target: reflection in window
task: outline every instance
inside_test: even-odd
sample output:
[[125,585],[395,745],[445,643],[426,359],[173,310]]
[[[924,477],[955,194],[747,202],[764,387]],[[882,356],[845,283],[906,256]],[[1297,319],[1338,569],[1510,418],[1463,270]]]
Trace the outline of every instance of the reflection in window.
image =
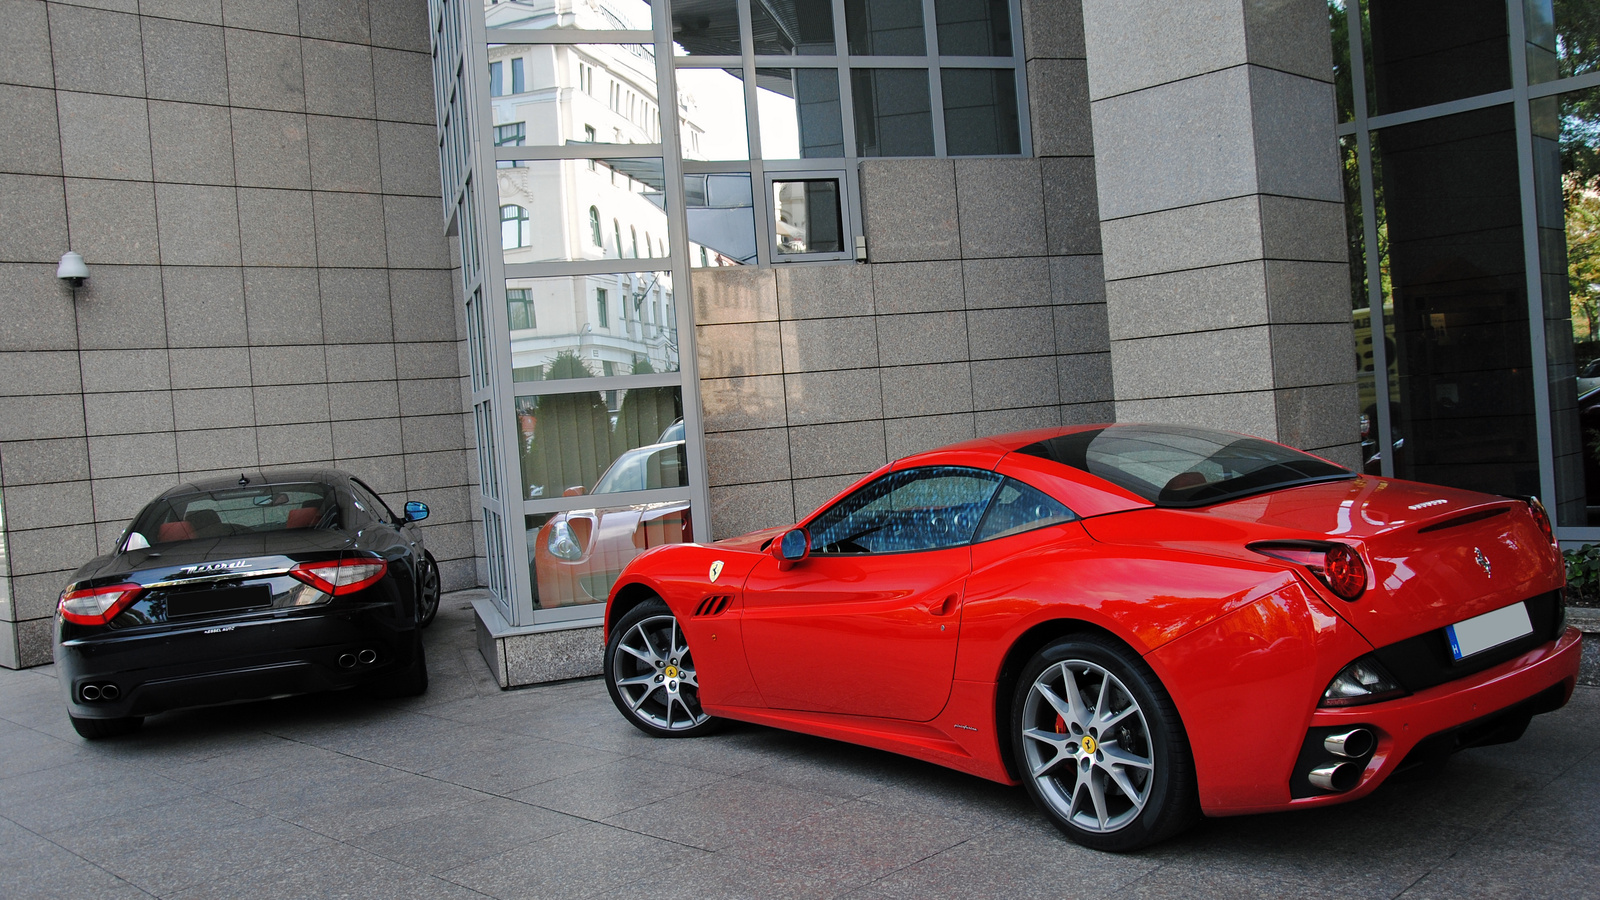
[[1005,0],[935,0],[939,54],[946,56],[969,56],[1008,57],[1012,55],[1011,21],[1009,3]]
[[685,204],[689,243],[699,245],[701,252],[699,259],[702,265],[732,265],[753,263],[756,258],[754,204],[750,176],[746,174],[698,174],[685,176]]
[[1014,479],[1007,478],[985,513],[975,540],[982,541],[1000,538],[1073,520],[1077,517],[1064,505],[1040,491]]
[[836,69],[757,69],[757,95],[762,157],[769,159],[832,158],[844,157],[838,74]]
[[679,369],[677,333],[669,312],[674,298],[669,272],[639,272],[613,274],[507,279],[507,297],[525,297],[528,303],[528,321],[537,323],[538,332],[515,333],[510,341],[514,380],[543,380],[587,376],[587,369],[554,366],[554,359],[563,354],[576,354],[589,369],[625,374],[638,371],[669,372]]
[[684,159],[715,160],[744,160],[750,158],[746,123],[743,73],[741,69],[680,69],[676,72],[680,110],[680,137]]
[[514,289],[507,289],[507,300],[509,327],[512,331],[533,329],[537,327],[534,309],[528,289]]
[[502,250],[510,250],[530,246],[532,242],[531,237],[531,229],[527,209],[513,204],[501,206]]
[[[509,146],[523,146],[525,141],[526,127],[526,122],[516,122],[494,126],[494,142],[496,147]],[[523,161],[517,160],[503,160],[497,162],[497,167],[506,168],[518,167],[524,165]]]
[[741,52],[737,0],[696,0],[696,2],[674,4],[672,10],[672,26],[673,38],[679,55],[739,56]]
[[[509,60],[490,62],[490,92],[492,97],[504,96],[508,94],[518,94],[526,92],[525,73],[525,63],[523,57],[516,57]],[[505,76],[508,69],[510,77],[509,90],[508,92]]]
[[922,0],[845,0],[846,31],[850,53],[856,55],[903,56],[926,56],[928,51],[924,34]]
[[857,148],[857,155],[864,157],[895,156],[932,156],[934,151],[927,71],[919,69],[851,69]]
[[538,610],[604,602],[621,571],[636,555],[654,546],[694,541],[689,501],[681,500],[525,516],[531,579],[535,587],[534,605]]
[[947,152],[950,156],[1015,154],[1021,152],[1014,69],[970,69],[962,68],[941,70]]
[[591,206],[589,209],[589,217],[591,240],[595,247],[603,247],[603,238],[601,230],[601,221],[599,212],[597,207]]
[[809,179],[805,180],[774,180],[773,185],[777,252],[787,254],[814,253],[835,253],[843,251],[843,229],[838,179]]
[[[529,499],[676,487],[688,485],[687,467],[682,458],[683,439],[667,434],[682,417],[681,389],[677,387],[649,387],[607,392],[587,391],[517,397],[523,483],[529,487]],[[546,385],[555,381],[594,377],[598,374],[577,354],[569,351],[555,356],[547,367]],[[649,365],[634,365],[635,374],[647,374]],[[617,394],[615,403],[609,403],[605,393]]]
[[1600,13],[1592,2],[1585,0],[1524,0],[1527,33],[1529,82],[1536,83],[1577,76],[1600,70]]
[[814,552],[825,554],[882,553],[935,550],[969,543],[1003,477],[992,472],[958,467],[929,467],[891,472],[861,488],[817,516],[810,524]]
[[751,0],[750,6],[755,54],[761,55],[833,55],[835,51],[832,1],[828,0]]

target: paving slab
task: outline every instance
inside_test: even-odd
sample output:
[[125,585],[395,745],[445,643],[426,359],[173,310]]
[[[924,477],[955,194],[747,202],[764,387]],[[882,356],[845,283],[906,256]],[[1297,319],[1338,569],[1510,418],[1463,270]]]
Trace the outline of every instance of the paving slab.
[[1600,687],[1581,687],[1564,710],[1536,718],[1520,742],[1462,752],[1434,770],[1394,779],[1364,801],[1315,811],[1209,820],[1166,844],[1120,857],[1067,843],[1034,809],[1023,791],[878,751],[736,722],[705,739],[653,741],[623,721],[596,678],[502,692],[477,654],[470,608],[447,598],[426,638],[432,681],[424,697],[380,702],[352,693],[290,698],[155,716],[128,738],[88,743],[67,723],[53,667],[0,672],[0,897],[353,898],[835,898],[1119,896],[1128,898],[1581,896],[1600,881]]

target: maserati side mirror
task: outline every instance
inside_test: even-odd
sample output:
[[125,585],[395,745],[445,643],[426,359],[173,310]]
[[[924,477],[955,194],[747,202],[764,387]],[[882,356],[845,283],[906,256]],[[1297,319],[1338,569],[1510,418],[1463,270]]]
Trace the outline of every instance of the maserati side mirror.
[[429,517],[429,508],[425,503],[418,501],[407,501],[404,508],[405,514],[405,521],[410,522],[420,521]]

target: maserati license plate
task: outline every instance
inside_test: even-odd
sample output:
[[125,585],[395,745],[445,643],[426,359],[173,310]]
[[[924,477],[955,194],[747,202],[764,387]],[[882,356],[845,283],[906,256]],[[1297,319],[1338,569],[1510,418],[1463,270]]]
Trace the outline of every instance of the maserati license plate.
[[1454,659],[1458,661],[1475,654],[1501,645],[1532,633],[1533,629],[1525,604],[1521,602],[1453,624],[1445,629]]

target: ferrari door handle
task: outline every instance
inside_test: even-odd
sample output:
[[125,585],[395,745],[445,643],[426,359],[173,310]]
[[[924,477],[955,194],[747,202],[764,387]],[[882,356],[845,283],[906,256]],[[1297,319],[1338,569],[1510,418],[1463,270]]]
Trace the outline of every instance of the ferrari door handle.
[[946,615],[953,611],[956,607],[958,598],[956,594],[951,594],[942,600],[933,602],[926,607],[928,612],[935,616],[941,616]]

